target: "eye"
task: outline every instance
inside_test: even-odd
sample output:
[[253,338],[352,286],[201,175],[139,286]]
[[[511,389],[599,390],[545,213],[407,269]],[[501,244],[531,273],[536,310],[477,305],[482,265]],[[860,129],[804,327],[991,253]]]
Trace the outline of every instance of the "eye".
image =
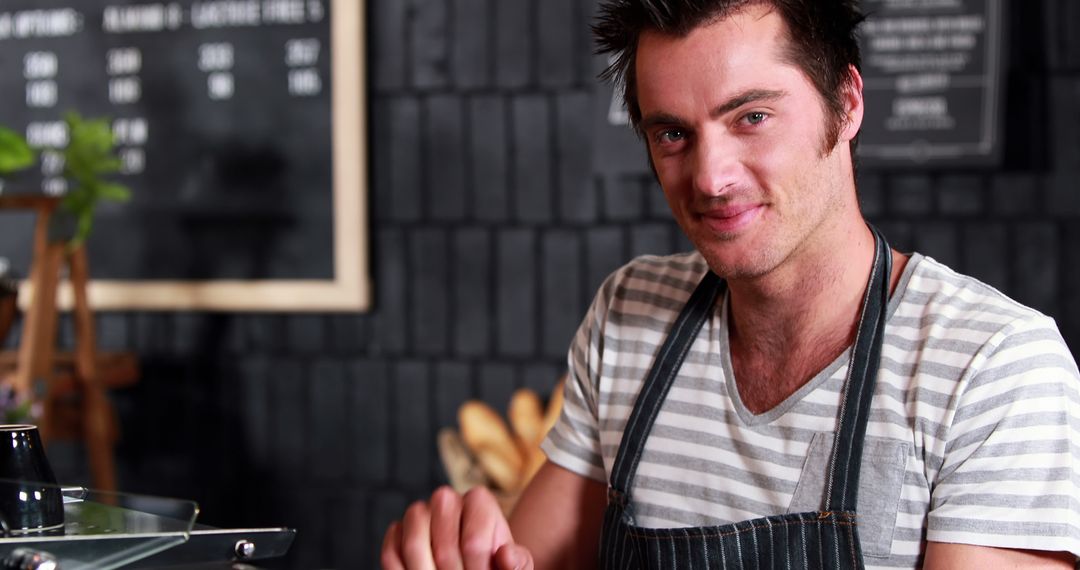
[[750,125],[757,125],[763,122],[767,119],[769,115],[764,112],[757,111],[751,112],[743,116],[743,120]]
[[674,144],[683,141],[686,137],[686,133],[684,130],[676,128],[670,128],[659,131],[655,136],[655,140],[657,144]]

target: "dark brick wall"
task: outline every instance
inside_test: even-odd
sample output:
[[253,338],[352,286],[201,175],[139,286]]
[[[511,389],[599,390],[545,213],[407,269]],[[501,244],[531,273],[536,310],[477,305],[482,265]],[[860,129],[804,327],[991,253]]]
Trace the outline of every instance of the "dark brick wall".
[[[106,314],[98,320],[104,347],[139,351],[145,374],[137,387],[114,393],[125,434],[118,450],[122,487],[129,491],[193,498],[203,505],[202,521],[217,525],[287,525],[299,528],[299,537],[284,568],[374,568],[383,527],[413,500],[423,496],[444,479],[433,448],[437,428],[453,424],[458,404],[475,396],[502,407],[519,385],[548,391],[563,369],[566,344],[596,287],[607,273],[636,253],[684,250],[688,243],[670,221],[660,192],[653,180],[631,177],[601,179],[591,174],[592,84],[588,22],[595,0],[369,0],[372,243],[375,309],[366,315]],[[1009,2],[1011,32],[1005,161],[999,170],[860,173],[864,210],[901,250],[917,249],[1002,289],[1021,301],[1054,315],[1072,346],[1080,344],[1080,271],[1074,247],[1080,248],[1080,191],[1080,5],[1073,0]],[[77,448],[58,454],[72,478],[82,477]]]

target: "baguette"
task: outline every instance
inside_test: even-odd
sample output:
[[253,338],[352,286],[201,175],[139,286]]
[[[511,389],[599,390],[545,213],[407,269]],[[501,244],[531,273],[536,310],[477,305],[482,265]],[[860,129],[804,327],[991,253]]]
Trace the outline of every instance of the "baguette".
[[508,411],[508,415],[512,428],[521,441],[523,451],[527,453],[530,448],[539,445],[545,435],[544,426],[544,412],[542,404],[538,395],[530,389],[523,388],[516,391],[511,399]]
[[503,490],[514,490],[520,480],[524,461],[511,433],[503,419],[487,404],[477,401],[468,401],[459,408],[458,418],[462,438],[466,445],[477,459],[486,474]]

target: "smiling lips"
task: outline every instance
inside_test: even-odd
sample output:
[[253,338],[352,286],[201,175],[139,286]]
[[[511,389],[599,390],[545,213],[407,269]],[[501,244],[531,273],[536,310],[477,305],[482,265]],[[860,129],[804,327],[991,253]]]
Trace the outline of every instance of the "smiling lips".
[[764,205],[755,203],[756,204],[730,204],[697,212],[702,222],[714,232],[720,234],[732,234],[744,228],[753,222],[764,209]]

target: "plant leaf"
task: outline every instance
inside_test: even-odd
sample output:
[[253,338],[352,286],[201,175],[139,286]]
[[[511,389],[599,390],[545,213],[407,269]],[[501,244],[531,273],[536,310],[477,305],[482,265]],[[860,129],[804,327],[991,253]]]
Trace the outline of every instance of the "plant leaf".
[[24,169],[32,165],[36,158],[34,151],[18,133],[6,128],[0,127],[0,175]]

